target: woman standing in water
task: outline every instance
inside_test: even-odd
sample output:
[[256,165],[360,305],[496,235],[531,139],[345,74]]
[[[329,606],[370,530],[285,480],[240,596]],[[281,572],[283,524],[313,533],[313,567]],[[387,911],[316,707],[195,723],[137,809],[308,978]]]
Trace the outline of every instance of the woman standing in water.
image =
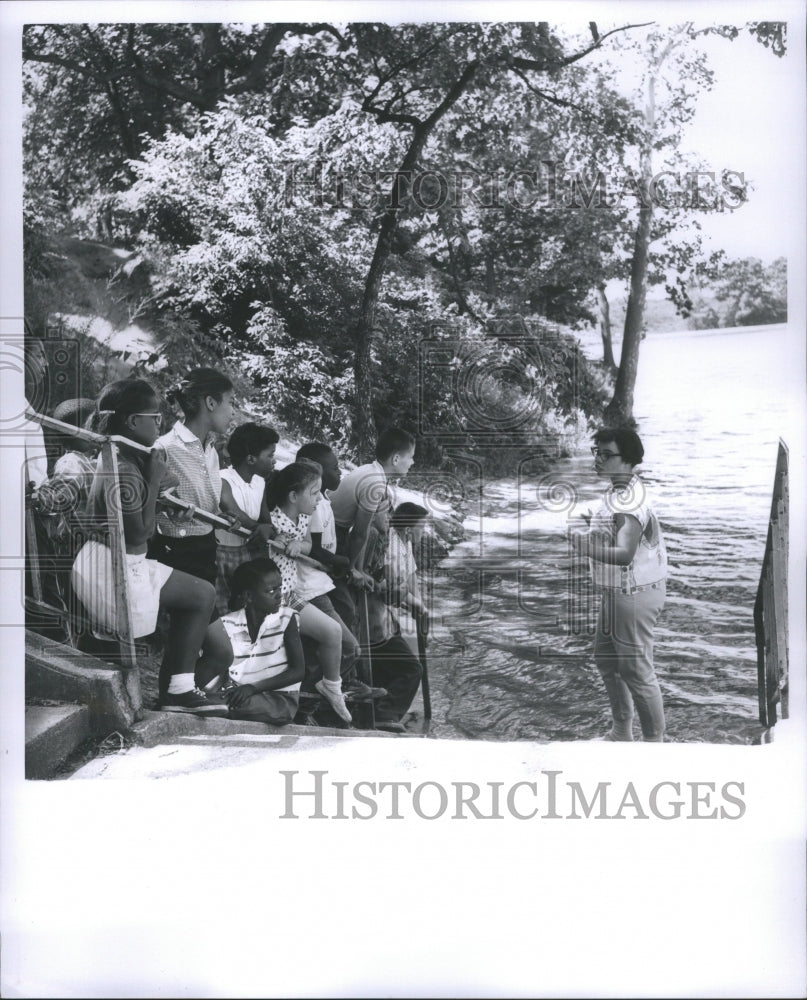
[[594,584],[602,593],[594,646],[595,659],[610,700],[613,724],[605,739],[613,741],[633,741],[632,724],[635,704],[645,742],[663,742],[665,725],[662,697],[653,664],[653,630],[666,598],[667,557],[659,523],[650,506],[645,485],[633,469],[642,462],[644,451],[640,438],[634,430],[602,428],[594,436],[595,471],[611,482],[590,522],[588,532],[571,534],[574,549],[590,559]]

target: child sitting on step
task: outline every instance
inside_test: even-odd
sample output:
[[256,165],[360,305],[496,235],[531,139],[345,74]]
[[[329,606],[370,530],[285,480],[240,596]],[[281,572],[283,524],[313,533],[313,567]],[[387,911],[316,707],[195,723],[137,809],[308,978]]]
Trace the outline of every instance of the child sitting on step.
[[281,605],[281,573],[276,563],[267,556],[240,563],[233,572],[231,587],[234,602],[241,607],[224,615],[221,620],[233,647],[233,662],[229,671],[231,684],[223,689],[222,694],[228,704],[231,718],[265,722],[272,725],[281,726],[290,723],[297,713],[300,687],[304,672],[303,654],[297,623],[297,616],[291,607]]

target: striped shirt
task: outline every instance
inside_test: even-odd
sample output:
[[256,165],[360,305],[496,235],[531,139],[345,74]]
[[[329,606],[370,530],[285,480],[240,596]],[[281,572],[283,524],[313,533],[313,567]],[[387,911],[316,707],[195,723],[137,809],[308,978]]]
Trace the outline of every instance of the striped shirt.
[[[221,490],[221,484],[218,454],[210,441],[203,447],[202,443],[181,421],[177,421],[171,430],[159,438],[154,446],[163,449],[169,469],[180,479],[176,492],[177,496],[210,513],[218,514]],[[209,534],[213,529],[209,525],[196,521],[174,522],[164,511],[158,515],[158,529],[161,534],[171,537],[200,536]]]
[[[286,670],[288,663],[284,640],[284,634],[295,613],[291,608],[281,607],[277,613],[268,615],[261,625],[254,644],[250,638],[245,609],[230,612],[220,619],[230,639],[234,656],[232,664],[229,669],[230,676],[238,685],[253,684],[274,677]],[[297,693],[301,687],[299,682],[275,690]]]

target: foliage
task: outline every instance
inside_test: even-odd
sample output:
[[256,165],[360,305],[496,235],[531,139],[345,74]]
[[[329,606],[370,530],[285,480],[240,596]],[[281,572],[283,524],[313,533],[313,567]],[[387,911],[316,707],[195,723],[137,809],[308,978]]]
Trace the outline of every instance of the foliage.
[[767,267],[757,258],[745,258],[727,262],[720,272],[716,283],[715,294],[718,301],[727,303],[721,325],[729,327],[783,323],[787,321],[787,260],[780,257]]
[[[24,30],[26,310],[43,327],[54,313],[90,313],[117,296],[120,315],[133,315],[153,333],[158,351],[136,367],[163,387],[188,366],[216,363],[230,371],[246,407],[297,432],[329,438],[346,454],[369,443],[350,434],[395,423],[461,434],[468,428],[458,381],[469,360],[485,373],[476,386],[478,406],[525,443],[548,430],[560,437],[581,416],[603,408],[602,378],[586,367],[557,323],[574,330],[594,321],[590,293],[614,277],[628,277],[641,198],[631,194],[598,202],[580,180],[635,175],[647,150],[679,170],[678,137],[710,72],[695,49],[693,28],[681,27],[658,121],[649,129],[636,102],[625,92],[616,61],[593,63],[588,57],[606,44],[628,56],[621,28],[576,38],[544,23],[453,23],[443,24],[176,24],[30,25]],[[655,212],[648,281],[666,282],[681,311],[690,307],[683,275],[699,260],[698,234],[680,235],[690,207],[672,196],[668,210]],[[125,289],[114,268],[89,282],[58,264],[66,238],[75,234],[126,247],[148,283]],[[434,339],[451,341],[454,361],[449,371],[424,367],[422,344]],[[500,335],[502,318],[517,316],[528,332],[517,348]],[[759,23],[756,37],[776,49],[784,35]],[[669,38],[650,32],[651,56],[658,61]],[[438,463],[439,447],[427,443],[419,453]],[[522,421],[536,393],[542,405]],[[556,192],[546,190],[549,172],[559,180]]]

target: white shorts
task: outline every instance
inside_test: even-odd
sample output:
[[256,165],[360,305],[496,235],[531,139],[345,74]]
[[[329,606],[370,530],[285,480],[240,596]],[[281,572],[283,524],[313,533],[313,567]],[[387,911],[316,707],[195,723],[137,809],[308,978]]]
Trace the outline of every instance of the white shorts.
[[[114,635],[117,630],[117,611],[112,573],[111,554],[108,547],[91,540],[79,552],[72,567],[72,584],[75,594],[86,608],[94,627],[103,633]],[[134,555],[126,553],[128,601],[131,615],[133,639],[155,632],[160,602],[159,598],[161,589],[173,571],[171,567],[148,558],[143,554]]]

